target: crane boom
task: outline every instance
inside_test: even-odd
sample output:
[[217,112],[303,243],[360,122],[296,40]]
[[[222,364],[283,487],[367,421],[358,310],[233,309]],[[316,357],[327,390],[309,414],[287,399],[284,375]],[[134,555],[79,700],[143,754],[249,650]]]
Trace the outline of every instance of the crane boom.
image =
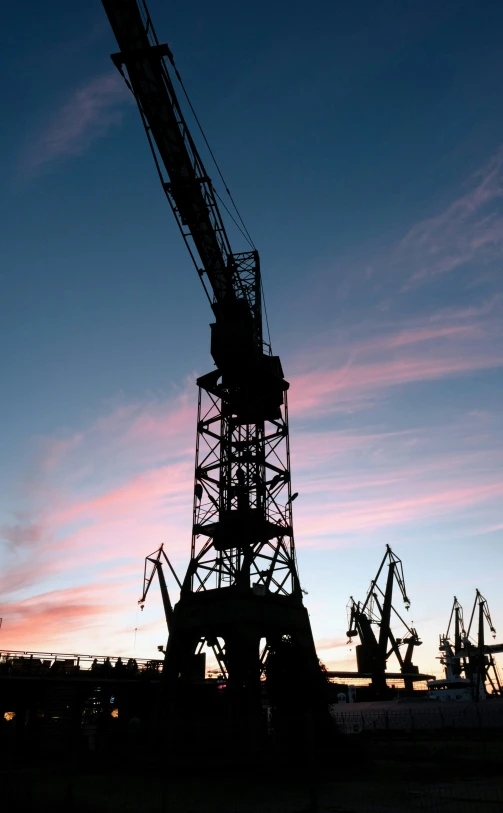
[[[156,572],[158,576],[167,626],[169,632],[173,611],[172,606],[166,581],[163,570],[162,556],[168,565],[178,584],[181,587],[179,580],[164,550],[164,546],[162,544],[159,549],[145,558],[143,589],[142,595],[138,602],[142,610],[153,579]],[[153,565],[148,576],[147,571],[148,564]]]
[[168,57],[173,65],[173,57],[168,46],[159,44],[146,8],[141,8],[135,0],[103,0],[103,4],[120,49],[112,58],[117,67],[126,66],[130,86],[137,102],[147,132],[169,177],[169,182],[163,184],[179,224],[189,231],[218,303],[223,303],[231,291],[229,266],[232,254],[212,185],[185,122],[164,58]]
[[164,190],[201,279],[206,274],[213,296],[205,289],[218,322],[234,324],[241,323],[241,344],[248,349],[253,344],[255,351],[262,352],[261,290],[259,258],[257,251],[233,253],[219,208],[216,193],[185,121],[165,59],[169,60],[176,76],[180,78],[169,46],[159,44],[146,5],[135,0],[102,0],[120,49],[119,53],[112,55],[113,62],[123,75],[126,67],[128,84],[136,100]]

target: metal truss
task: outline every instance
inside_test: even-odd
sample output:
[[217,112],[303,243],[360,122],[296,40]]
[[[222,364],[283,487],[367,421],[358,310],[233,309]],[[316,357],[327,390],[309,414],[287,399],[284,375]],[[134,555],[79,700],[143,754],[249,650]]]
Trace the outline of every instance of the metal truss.
[[211,390],[201,386],[199,390],[191,559],[182,591],[199,592],[203,590],[231,587],[251,588],[257,594],[275,593],[281,595],[300,594],[300,588],[297,571],[292,523],[288,414],[286,396],[281,419],[254,424],[243,424],[234,416],[227,414],[225,391],[215,384]]

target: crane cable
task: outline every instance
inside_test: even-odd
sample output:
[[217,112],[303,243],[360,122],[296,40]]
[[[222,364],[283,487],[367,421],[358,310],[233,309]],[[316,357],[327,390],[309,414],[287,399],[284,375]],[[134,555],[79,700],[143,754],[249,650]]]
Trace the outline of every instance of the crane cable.
[[[191,102],[175,63],[174,56],[168,45],[168,58],[172,66],[183,92],[192,114],[200,131],[207,148],[233,206],[244,231],[243,234],[246,238],[253,249],[257,250],[243,220],[235,202],[225,180],[200,122]],[[147,38],[156,45],[159,46],[159,42],[151,21],[150,15],[145,0],[142,0],[141,6],[139,6],[140,14],[143,8],[145,31]]]
[[[174,70],[192,114],[197,125],[214,164],[238,218],[244,231],[241,232],[246,238],[253,249],[256,250],[255,246],[226,182],[222,172],[213,152],[197,115],[194,109],[174,61],[174,57],[170,54],[169,58]],[[226,207],[227,211],[232,218],[234,222],[238,225]],[[219,199],[223,202],[218,194]]]

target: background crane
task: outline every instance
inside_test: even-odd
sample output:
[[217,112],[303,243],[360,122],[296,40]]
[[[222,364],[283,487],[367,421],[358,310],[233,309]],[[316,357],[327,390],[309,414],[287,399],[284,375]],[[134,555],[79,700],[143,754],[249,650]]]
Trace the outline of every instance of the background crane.
[[143,610],[147,595],[154,577],[157,572],[161,592],[162,600],[168,631],[169,631],[173,614],[173,610],[165,577],[163,570],[163,559],[169,567],[179,586],[181,589],[181,584],[164,550],[164,546],[162,544],[159,549],[153,553],[146,556],[144,568],[143,589],[142,595],[138,602],[141,610]]
[[[461,677],[463,666],[461,655],[462,648],[466,637],[466,633],[464,625],[463,609],[455,595],[446,633],[440,636],[440,643],[439,648],[442,653],[441,662],[445,667],[446,674],[446,678],[450,680]],[[453,640],[451,640],[451,628],[453,631]]]
[[[169,633],[173,616],[173,609],[163,568],[163,560],[167,564],[181,590],[182,585],[164,549],[162,544],[159,549],[145,558],[143,585],[142,595],[138,602],[141,610],[143,610],[149,589],[156,573],[159,581],[163,606],[167,627]],[[192,674],[200,678],[205,678],[205,654],[203,650],[206,639],[202,638],[196,651],[194,661],[194,665]],[[211,645],[223,678],[227,678],[227,673],[224,654],[217,639]]]
[[[503,652],[503,644],[485,644],[485,626],[487,625],[492,636],[496,639],[496,631],[493,624],[487,601],[477,588],[476,594],[465,639],[465,674],[473,683],[475,687],[475,694],[477,698],[487,693],[487,682],[491,687],[493,694],[498,695],[503,694],[494,655]],[[475,635],[471,635],[472,626],[476,621],[476,638],[474,642]]]
[[[170,47],[159,43],[145,3],[134,0],[102,0],[120,50],[112,58],[135,97],[162,186],[201,279],[215,317],[211,329],[211,352],[216,368],[198,379],[199,389],[191,557],[179,598],[171,614],[163,676],[171,690],[191,677],[193,660],[202,639],[209,645],[220,642],[228,674],[228,690],[235,708],[259,708],[260,680],[269,653],[279,652],[285,637],[291,642],[297,662],[300,693],[309,703],[320,706],[324,686],[307,612],[303,605],[297,569],[293,530],[287,396],[288,386],[279,360],[263,337],[261,282],[259,256],[252,243],[248,251],[233,252],[219,207],[219,198],[190,133],[175,91],[175,80],[185,95]],[[250,238],[238,215],[244,237]],[[259,649],[260,639],[265,641],[261,656]]]
[[440,636],[441,663],[444,664],[446,680],[461,678],[468,680],[475,700],[483,699],[488,696],[488,684],[493,696],[502,696],[503,689],[494,655],[503,652],[503,644],[486,644],[486,625],[494,639],[496,635],[487,600],[477,589],[467,630],[465,629],[463,608],[455,596],[446,633]]
[[[393,590],[395,583],[400,591],[405,608],[409,610],[410,604],[406,591],[402,562],[387,544],[386,551],[376,575],[372,581],[364,602],[357,602],[351,597],[348,606],[348,638],[359,637],[361,642],[356,648],[358,673],[371,673],[373,689],[378,696],[386,692],[386,668],[388,659],[393,653],[397,657],[407,690],[412,690],[413,677],[418,673],[418,668],[412,664],[413,649],[422,643],[415,628],[408,625],[393,605]],[[397,638],[390,627],[393,614],[407,630],[405,636]],[[388,569],[384,589],[380,586],[379,580],[387,563]],[[378,626],[378,635],[373,631]],[[405,652],[401,653],[404,646]]]

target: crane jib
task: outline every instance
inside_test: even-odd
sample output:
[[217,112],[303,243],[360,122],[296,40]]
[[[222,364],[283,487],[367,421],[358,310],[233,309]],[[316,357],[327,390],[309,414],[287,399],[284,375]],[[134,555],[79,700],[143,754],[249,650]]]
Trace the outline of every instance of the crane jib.
[[169,180],[162,183],[184,236],[190,236],[200,259],[200,264],[206,273],[217,303],[233,298],[236,286],[232,278],[232,253],[218,208],[213,188],[186,125],[170,78],[163,61],[164,57],[172,55],[167,45],[151,45],[136,0],[102,0],[121,53],[113,55],[114,64],[122,71],[122,64],[126,67],[130,86],[138,104],[149,140],[153,141]]
[[217,196],[185,120],[174,89],[171,73],[181,82],[169,46],[159,44],[145,4],[134,0],[102,0],[120,50],[112,58],[135,97],[161,182],[185,242],[202,280],[216,318],[211,327],[211,354],[222,379],[215,396],[227,398],[226,410],[237,415],[242,422],[251,424],[266,420],[280,420],[285,393],[289,385],[284,379],[280,361],[262,339],[262,298],[259,257],[256,249],[233,252],[217,202]]

